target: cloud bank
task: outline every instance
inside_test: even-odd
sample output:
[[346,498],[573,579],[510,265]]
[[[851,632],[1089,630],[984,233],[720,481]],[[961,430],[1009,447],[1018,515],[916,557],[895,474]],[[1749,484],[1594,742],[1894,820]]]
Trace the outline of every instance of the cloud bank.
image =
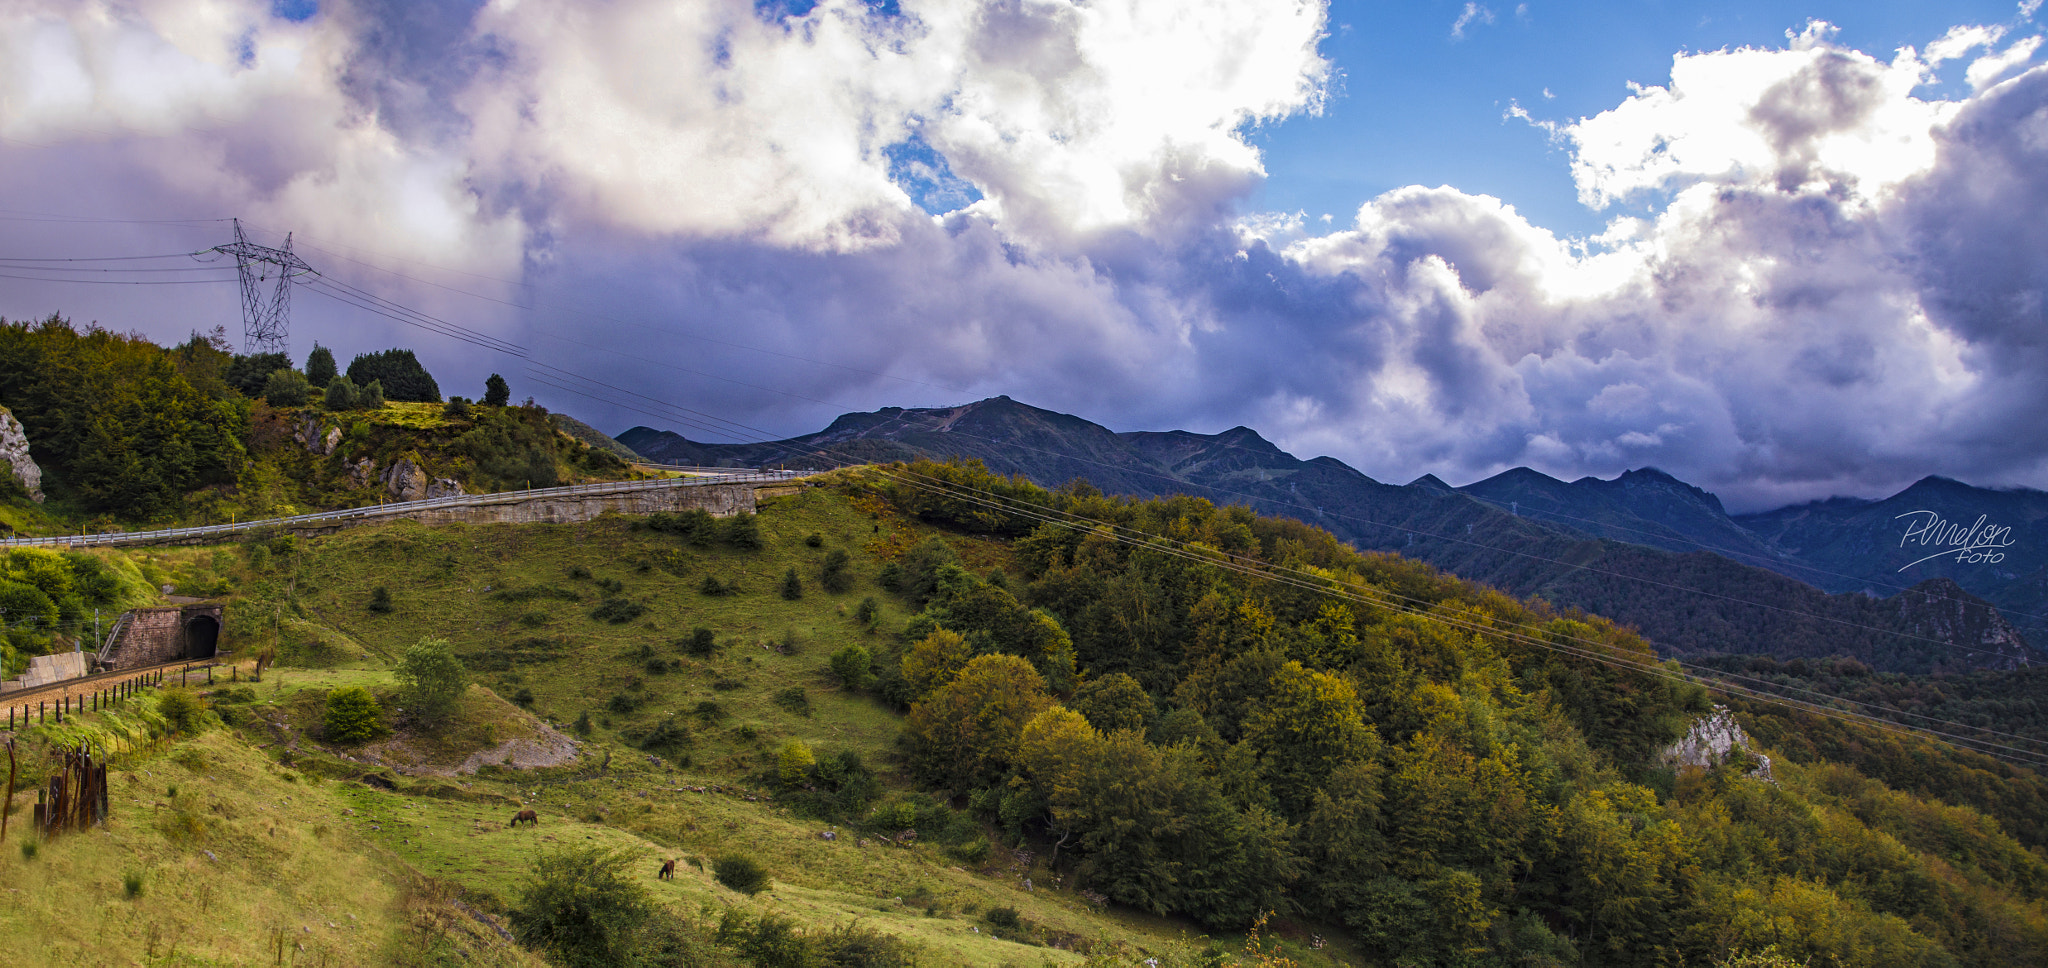
[[[2048,243],[2048,79],[2031,26],[1964,26],[1883,58],[1842,47],[1817,23],[1775,47],[1677,54],[1669,77],[1591,118],[1546,120],[1586,205],[1614,214],[1599,238],[1559,238],[1496,198],[1416,185],[1363,201],[1352,224],[1333,230],[1246,207],[1265,174],[1250,130],[1319,112],[1335,69],[1318,52],[1326,11],[1314,2],[702,2],[325,3],[300,20],[259,2],[168,0],[85,3],[0,4],[0,208],[146,218],[236,214],[320,246],[322,271],[533,348],[537,358],[611,383],[594,401],[527,381],[544,401],[622,430],[638,393],[780,433],[812,429],[840,409],[942,404],[1000,392],[1127,429],[1253,425],[1304,456],[1326,452],[1396,482],[1428,472],[1459,482],[1523,463],[1565,477],[1656,464],[1747,508],[1838,493],[1875,493],[1932,472],[1984,483],[2048,484]],[[171,338],[233,317],[227,294],[102,293],[17,282],[0,301],[11,317],[89,305],[103,322]],[[515,365],[302,295],[298,331],[350,351],[409,341],[457,387]],[[0,221],[12,252],[198,239],[211,227]],[[1969,93],[1930,94],[1959,71]]]

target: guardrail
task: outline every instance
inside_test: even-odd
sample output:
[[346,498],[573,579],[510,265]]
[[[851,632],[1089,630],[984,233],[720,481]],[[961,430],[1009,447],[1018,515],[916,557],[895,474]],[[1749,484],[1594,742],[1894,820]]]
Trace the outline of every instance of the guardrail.
[[0,548],[38,546],[81,547],[143,544],[239,534],[258,530],[401,515],[415,511],[440,508],[476,507],[558,496],[573,496],[750,483],[770,483],[800,479],[818,471],[767,471],[688,478],[674,478],[650,481],[620,481],[472,495],[459,495],[217,525],[135,532],[120,532],[42,537],[10,537],[0,540]]

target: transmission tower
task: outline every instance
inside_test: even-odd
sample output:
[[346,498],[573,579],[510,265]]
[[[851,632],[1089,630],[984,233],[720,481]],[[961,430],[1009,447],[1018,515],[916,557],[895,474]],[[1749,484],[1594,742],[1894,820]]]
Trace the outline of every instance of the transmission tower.
[[236,258],[243,301],[244,353],[289,353],[289,314],[291,285],[295,277],[315,271],[291,251],[291,235],[287,234],[283,248],[274,248],[249,241],[239,223],[239,219],[234,219],[234,243],[216,246],[213,250]]

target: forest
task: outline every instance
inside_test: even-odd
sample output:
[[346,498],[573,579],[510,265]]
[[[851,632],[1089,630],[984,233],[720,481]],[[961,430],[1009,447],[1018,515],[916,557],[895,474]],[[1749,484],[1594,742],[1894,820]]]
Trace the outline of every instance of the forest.
[[[476,491],[552,485],[577,476],[620,476],[629,472],[622,459],[559,433],[543,408],[508,404],[505,382],[494,375],[480,404],[458,396],[441,403],[439,387],[410,350],[394,349],[359,355],[341,372],[330,350],[316,345],[300,369],[284,353],[234,354],[220,329],[165,349],[136,334],[122,334],[53,316],[37,321],[0,321],[0,402],[20,419],[50,496],[47,518],[93,530],[274,516],[374,502],[377,479],[365,480],[358,467],[365,458],[380,470],[403,458]],[[332,451],[307,447],[300,428],[306,420],[344,433]]]
[[[2048,958],[2048,862],[1999,823],[2040,817],[1990,796],[1980,807],[1927,800],[1881,783],[1882,757],[1857,768],[1818,754],[1790,757],[1767,782],[1739,762],[1674,773],[1656,755],[1710,706],[1708,691],[1658,665],[1642,639],[1601,619],[1513,599],[1392,555],[1360,554],[1312,527],[1194,498],[1112,499],[1080,483],[1052,492],[966,464],[916,462],[861,477],[852,499],[871,509],[1009,541],[1016,573],[971,568],[946,540],[928,539],[897,552],[881,579],[921,610],[875,657],[873,692],[906,712],[902,751],[917,781],[1015,838],[1037,839],[1073,862],[1074,877],[1117,903],[1237,929],[1268,913],[1332,920],[1399,964],[1601,965],[1710,964],[1732,952],[1764,952],[1815,965],[2037,964]],[[1978,761],[1934,745],[1903,743],[1905,755],[1968,774]],[[1872,738],[1863,727],[1839,726],[1851,743]]]

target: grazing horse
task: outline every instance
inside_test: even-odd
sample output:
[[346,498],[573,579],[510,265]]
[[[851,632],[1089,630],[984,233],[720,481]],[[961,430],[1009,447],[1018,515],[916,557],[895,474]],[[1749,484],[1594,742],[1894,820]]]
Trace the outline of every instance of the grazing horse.
[[667,880],[673,879],[672,878],[677,866],[677,861],[673,859],[668,859],[663,861],[662,865],[658,874],[658,879]]
[[537,813],[532,809],[522,809],[516,813],[511,822],[511,826],[516,828],[521,822],[531,825],[537,825],[538,821]]

